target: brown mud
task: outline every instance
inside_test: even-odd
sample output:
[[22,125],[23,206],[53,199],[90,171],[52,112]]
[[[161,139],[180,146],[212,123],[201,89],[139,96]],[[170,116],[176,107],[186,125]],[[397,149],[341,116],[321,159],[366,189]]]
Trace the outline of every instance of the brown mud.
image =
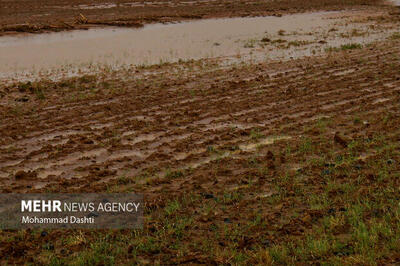
[[59,31],[75,29],[86,29],[101,26],[141,27],[145,24],[157,22],[162,23],[181,21],[191,19],[230,17],[261,16],[272,15],[279,16],[283,14],[316,11],[341,10],[347,8],[362,7],[382,4],[380,0],[312,0],[304,2],[299,0],[261,1],[232,1],[224,0],[202,1],[140,1],[136,0],[128,1],[118,0],[96,1],[96,3],[87,0],[59,1],[46,0],[34,1],[25,0],[21,1],[2,0],[0,4],[0,35],[20,33],[38,33]]
[[[133,66],[54,81],[40,78],[36,81],[0,83],[0,193],[136,192],[145,194],[145,221],[143,230],[0,230],[0,256],[2,264],[103,265],[149,264],[242,265],[396,265],[400,263],[400,190],[400,33],[395,32],[379,41],[363,45],[355,43],[333,48],[309,57],[257,62],[249,61],[227,66],[219,57],[146,66]],[[396,24],[400,16],[395,12],[380,17],[384,23]],[[97,10],[86,2],[85,10]],[[100,8],[114,9],[112,2]]]
[[[374,109],[394,102],[398,89],[398,74],[390,75],[378,81],[369,82],[374,71],[381,72],[379,62],[389,54],[397,54],[397,49],[393,46],[389,50],[380,52],[382,48],[374,48],[372,53],[368,48],[343,54],[345,59],[340,60],[333,57],[289,61],[288,65],[275,70],[273,66],[263,63],[225,70],[203,65],[202,61],[174,65],[184,70],[178,74],[173,73],[174,67],[164,66],[160,73],[156,72],[143,78],[127,77],[123,80],[105,78],[101,81],[83,77],[44,85],[33,83],[5,87],[2,91],[0,157],[0,174],[3,180],[12,180],[18,171],[31,171],[42,177],[49,177],[49,188],[55,182],[72,179],[84,184],[86,179],[96,176],[97,171],[105,171],[113,176],[133,175],[157,165],[158,170],[170,167],[179,168],[209,157],[208,146],[220,147],[235,146],[244,152],[252,150],[258,145],[267,145],[268,139],[246,144],[251,131],[257,130],[268,136],[283,135],[278,129],[282,127],[290,128],[311,122],[321,116],[332,117],[340,113],[351,113],[368,106]],[[13,181],[11,189],[15,191],[28,191],[17,181]],[[357,62],[361,54],[370,64],[361,66]],[[344,60],[352,62],[342,65],[338,63]],[[206,69],[191,72],[191,68]],[[175,152],[181,154],[177,160],[174,156]],[[385,65],[396,64],[388,60]],[[373,86],[381,86],[378,91]],[[111,87],[106,90],[100,86]]]
[[[304,148],[304,138],[316,141],[320,138],[318,129],[310,129],[316,122],[328,119],[330,126],[322,136],[341,145],[331,146],[336,153],[346,148],[334,133],[340,131],[347,141],[380,132],[392,132],[396,136],[398,128],[391,123],[390,129],[373,118],[390,114],[392,121],[397,121],[400,96],[399,49],[398,41],[391,41],[368,48],[336,52],[325,56],[271,64],[261,63],[226,69],[221,69],[211,62],[199,61],[160,66],[137,71],[136,75],[121,74],[124,80],[114,75],[101,79],[86,77],[66,80],[40,87],[40,83],[10,86],[2,89],[0,157],[0,188],[2,192],[71,192],[134,191],[145,193],[147,202],[153,202],[155,210],[164,206],[161,202],[181,198],[187,193],[220,195],[229,191],[242,191],[247,205],[275,194],[271,181],[286,172],[304,168],[304,161],[295,157],[284,158],[281,153],[287,146]],[[253,165],[265,164],[269,178],[254,172]],[[27,257],[36,262],[35,256],[23,252],[12,255],[17,262]],[[240,216],[233,218],[236,223],[249,218],[243,208]],[[189,241],[196,236],[199,229],[193,229],[184,237]],[[351,124],[356,115],[368,119],[360,124]],[[204,218],[200,212],[195,219],[206,219],[199,226],[206,226],[212,218]],[[171,257],[170,251],[164,250],[159,258],[163,261]],[[1,254],[11,259],[8,248],[2,245]],[[34,254],[40,253],[38,246],[24,247]],[[229,207],[223,216],[233,215],[235,211]],[[181,212],[183,214],[202,207],[196,206]],[[143,253],[141,258],[153,258],[149,254]],[[153,73],[139,78],[144,71]],[[256,182],[257,186],[250,186],[248,182]],[[28,99],[21,103],[20,98]]]
[[93,74],[114,69],[123,69],[133,65],[142,66],[208,58],[217,58],[225,60],[227,64],[237,64],[243,62],[259,62],[275,60],[286,60],[325,54],[326,50],[340,49],[341,46],[355,43],[362,46],[390,37],[399,29],[400,21],[385,9],[374,7],[362,10],[293,14],[280,17],[266,17],[209,19],[167,25],[157,24],[149,25],[141,29],[106,28],[25,36],[9,36],[0,38],[0,81],[5,82],[44,79],[44,78],[57,79],[68,76],[80,76],[84,73]]

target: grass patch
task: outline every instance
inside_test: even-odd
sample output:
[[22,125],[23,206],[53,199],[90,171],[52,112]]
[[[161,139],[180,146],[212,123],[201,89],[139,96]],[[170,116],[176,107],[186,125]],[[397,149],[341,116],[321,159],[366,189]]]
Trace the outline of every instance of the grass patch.
[[400,38],[400,32],[397,32],[393,33],[390,37],[390,39],[395,40],[399,40]]
[[329,47],[325,49],[328,52],[333,52],[344,51],[348,50],[361,49],[363,46],[361,44],[355,43],[349,43],[351,44],[346,44],[342,45],[339,47]]

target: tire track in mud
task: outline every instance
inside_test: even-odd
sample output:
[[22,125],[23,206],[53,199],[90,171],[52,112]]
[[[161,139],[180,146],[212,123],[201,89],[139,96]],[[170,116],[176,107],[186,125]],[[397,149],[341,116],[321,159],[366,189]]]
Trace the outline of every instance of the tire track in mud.
[[[109,101],[99,103],[97,99],[68,106],[64,109],[59,107],[52,109],[50,103],[38,113],[29,117],[32,132],[27,137],[19,136],[14,143],[0,146],[0,175],[3,186],[20,187],[20,181],[11,181],[16,172],[22,170],[35,170],[39,178],[51,184],[53,178],[56,183],[65,178],[84,177],[79,181],[82,185],[85,179],[89,180],[94,176],[100,176],[98,182],[104,182],[104,176],[134,175],[152,167],[157,167],[161,172],[163,167],[184,168],[188,166],[200,166],[211,161],[207,147],[244,146],[249,140],[249,131],[256,129],[267,135],[278,134],[278,128],[283,126],[292,127],[311,122],[321,116],[332,117],[364,109],[370,112],[396,105],[399,98],[400,82],[397,76],[381,74],[380,67],[399,62],[389,57],[399,49],[394,49],[386,53],[369,52],[373,55],[358,52],[348,56],[349,62],[361,56],[370,60],[374,59],[373,63],[358,65],[355,71],[352,62],[338,63],[336,67],[325,61],[305,70],[300,68],[271,76],[262,68],[248,75],[246,79],[233,77],[230,72],[223,71],[221,76],[209,80],[206,87],[200,90],[202,96],[196,96],[188,99],[188,94],[179,93],[185,88],[185,84],[157,96],[158,91],[134,89]],[[385,79],[374,81],[370,73],[380,73]],[[65,123],[78,114],[86,115],[71,124]],[[6,129],[12,119],[3,120]],[[131,96],[140,95],[140,101]]]

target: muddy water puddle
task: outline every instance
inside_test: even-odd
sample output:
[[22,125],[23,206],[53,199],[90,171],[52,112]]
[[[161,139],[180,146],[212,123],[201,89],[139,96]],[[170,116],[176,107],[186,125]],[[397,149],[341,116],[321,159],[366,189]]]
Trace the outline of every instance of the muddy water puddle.
[[239,145],[239,148],[244,151],[247,152],[256,150],[259,147],[266,145],[270,145],[280,140],[288,140],[292,138],[291,136],[270,136],[272,137],[268,137],[256,143],[251,143]]
[[393,4],[394,5],[398,7],[400,7],[400,0],[391,0],[391,1]]
[[[356,36],[347,36],[346,33],[353,32],[354,27],[365,27],[359,24],[339,23],[343,19],[338,16],[332,16],[340,12],[319,12],[312,13],[289,15],[281,17],[256,17],[201,20],[174,24],[158,24],[148,25],[140,29],[114,28],[93,29],[85,31],[76,31],[34,35],[0,37],[0,79],[22,78],[31,75],[52,75],[56,72],[67,73],[75,73],[81,70],[92,71],[117,66],[156,64],[181,60],[206,58],[227,57],[245,60],[255,60],[295,58],[314,54],[317,47],[336,46],[350,42],[367,42],[382,39],[382,32],[373,32],[366,27],[359,30],[364,33]],[[357,11],[346,17],[357,16]],[[337,30],[333,32],[328,31],[333,28]]]

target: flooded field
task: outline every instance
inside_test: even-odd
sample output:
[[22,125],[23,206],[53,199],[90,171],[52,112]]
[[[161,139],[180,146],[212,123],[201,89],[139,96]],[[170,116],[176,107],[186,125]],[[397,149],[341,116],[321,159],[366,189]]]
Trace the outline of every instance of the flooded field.
[[[394,265],[400,264],[400,190],[400,9],[386,2],[366,1],[308,1],[304,12],[285,1],[272,1],[268,10],[263,3],[248,1],[220,1],[91,2],[74,0],[69,4],[63,1],[56,3],[60,12],[55,18],[74,10],[95,12],[81,16],[79,25],[89,29],[61,31],[32,34],[4,31],[0,43],[0,193],[121,193],[132,192],[145,194],[145,222],[142,230],[0,230],[0,264],[69,265]],[[120,14],[107,22],[121,22],[129,5],[143,10],[143,27],[138,28],[93,24],[95,18],[110,18],[109,11]],[[147,23],[150,15],[158,16],[149,22],[166,22],[163,13],[152,13],[158,5],[181,13],[166,23]],[[209,14],[207,19],[193,18],[177,23],[189,8]],[[232,5],[232,14],[222,14],[222,6]],[[1,16],[0,20],[9,23],[19,18]],[[1,0],[9,6],[23,4]]]
[[[182,60],[212,58],[223,58],[238,61],[252,59],[258,61],[296,58],[324,53],[327,48],[332,48],[354,42],[362,45],[386,38],[396,31],[396,24],[374,26],[376,13],[356,12],[321,12],[290,15],[279,17],[233,18],[225,19],[212,19],[164,25],[160,24],[146,26],[141,29],[108,28],[56,33],[28,36],[0,37],[0,77],[7,78],[19,76],[23,73],[29,76],[33,71],[33,75],[49,73],[62,70],[68,73],[86,70],[97,67],[108,67],[113,68],[128,65],[151,65]],[[365,19],[361,23],[356,20]]]
[[75,29],[84,29],[101,26],[110,26],[137,27],[143,24],[173,22],[197,19],[260,16],[280,16],[284,14],[302,13],[308,11],[326,11],[358,8],[373,7],[378,4],[380,0],[309,0],[305,2],[301,0],[281,1],[264,1],[250,0],[242,1],[220,0],[206,0],[196,1],[176,0],[172,1],[164,0],[147,1],[137,0],[98,0],[94,2],[86,0],[61,0],[56,2],[49,0],[26,1],[2,0],[2,9],[0,9],[0,35],[8,35],[17,32],[28,32],[33,33],[54,32]]

